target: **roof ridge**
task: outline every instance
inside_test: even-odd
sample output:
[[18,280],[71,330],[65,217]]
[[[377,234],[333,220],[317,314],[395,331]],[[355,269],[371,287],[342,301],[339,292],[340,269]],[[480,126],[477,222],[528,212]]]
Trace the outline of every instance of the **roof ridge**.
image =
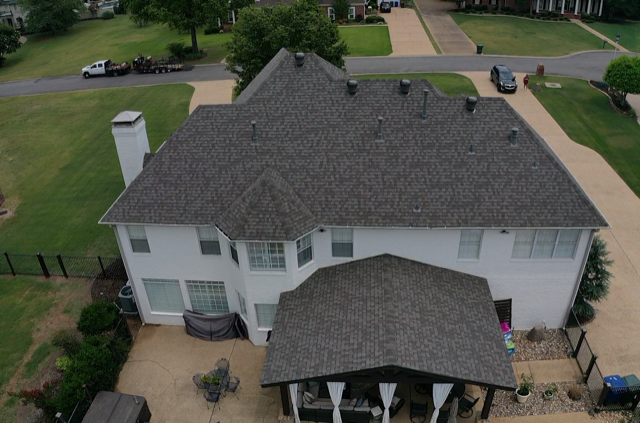
[[284,63],[285,59],[290,57],[290,53],[283,46],[278,52],[248,85],[236,99],[233,103],[238,104],[246,104],[260,88],[275,74],[277,69]]

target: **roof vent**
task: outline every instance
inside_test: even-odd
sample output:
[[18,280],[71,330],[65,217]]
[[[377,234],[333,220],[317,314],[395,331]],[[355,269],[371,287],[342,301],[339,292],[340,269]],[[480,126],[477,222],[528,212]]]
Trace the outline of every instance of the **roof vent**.
[[251,121],[252,129],[252,143],[254,144],[258,144],[258,139],[257,132],[256,121]]
[[466,100],[466,108],[467,110],[472,112],[475,113],[476,106],[478,101],[476,97],[467,97]]
[[475,154],[475,148],[473,144],[470,144],[468,148],[468,154]]
[[407,79],[403,79],[400,83],[400,89],[402,94],[404,95],[408,95],[410,91],[411,83],[411,81]]
[[429,92],[429,90],[425,88],[423,91],[423,103],[422,120],[425,121],[426,121],[427,113],[427,100]]
[[353,95],[356,94],[356,93],[358,89],[358,81],[356,80],[349,80],[347,83],[348,90],[349,94]]
[[301,52],[297,52],[294,56],[296,63],[296,64],[298,67],[302,67],[304,63],[305,58],[305,54]]
[[421,205],[416,203],[413,207],[413,211],[414,213],[418,213],[421,212]]
[[539,169],[539,163],[536,161],[534,161],[532,166],[535,170]]
[[509,138],[509,141],[511,146],[517,146],[518,142],[518,136],[519,130],[517,127],[513,127],[511,130],[511,134]]
[[378,119],[378,131],[376,137],[376,141],[382,141],[383,139],[382,129],[383,117],[379,116]]

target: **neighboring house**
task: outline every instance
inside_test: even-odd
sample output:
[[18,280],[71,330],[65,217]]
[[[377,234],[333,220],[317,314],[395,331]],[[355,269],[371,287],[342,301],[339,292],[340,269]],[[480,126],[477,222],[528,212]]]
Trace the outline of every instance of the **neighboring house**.
[[[547,11],[556,11],[565,16],[577,16],[582,13],[597,13],[600,17],[602,14],[604,0],[530,0],[532,10],[536,13]],[[529,11],[529,3],[522,4],[516,0],[470,0],[466,4],[479,5],[487,5],[494,9],[498,9],[498,4],[516,9]]]
[[314,54],[289,53],[282,49],[231,105],[199,106],[151,159],[143,116],[137,112],[122,112],[113,122],[113,132],[127,188],[99,222],[113,226],[144,323],[181,325],[183,309],[212,313],[238,312],[246,322],[254,344],[265,344],[277,311],[280,293],[293,290],[321,269],[385,253],[486,279],[493,300],[513,299],[513,326],[524,330],[544,321],[551,328],[562,327],[575,296],[594,233],[609,224],[549,146],[503,98],[450,98],[426,81],[356,80]]
[[[351,0],[348,15],[348,19],[355,19],[360,14],[364,19],[367,2],[364,0]],[[256,0],[256,6],[260,7],[267,6],[274,6],[278,4],[291,4],[296,0]],[[331,20],[335,20],[335,14],[332,6],[334,2],[331,0],[319,0],[319,4],[325,11]]]
[[25,15],[22,12],[17,0],[0,0],[0,23],[19,29],[23,28],[24,26]]

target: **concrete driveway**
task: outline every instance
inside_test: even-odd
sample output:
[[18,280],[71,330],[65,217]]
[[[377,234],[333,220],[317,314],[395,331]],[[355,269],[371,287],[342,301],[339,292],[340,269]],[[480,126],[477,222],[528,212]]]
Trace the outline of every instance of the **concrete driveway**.
[[437,55],[435,50],[414,10],[409,8],[401,8],[393,7],[390,13],[381,15],[385,18],[387,23],[393,52],[390,56],[414,56]]
[[475,54],[475,45],[452,19],[446,11],[455,8],[455,3],[439,0],[414,0],[428,28],[443,54],[470,55]]

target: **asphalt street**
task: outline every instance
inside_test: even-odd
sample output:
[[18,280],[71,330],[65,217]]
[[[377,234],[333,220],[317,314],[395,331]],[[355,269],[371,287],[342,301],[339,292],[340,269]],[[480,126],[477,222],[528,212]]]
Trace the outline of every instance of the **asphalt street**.
[[[347,71],[352,74],[376,73],[443,72],[468,71],[486,71],[488,76],[490,68],[496,64],[504,64],[516,72],[535,73],[538,64],[543,63],[547,75],[559,75],[587,79],[600,80],[608,63],[613,57],[614,53],[610,51],[588,52],[558,58],[547,58],[479,55],[473,56],[452,56],[448,55],[417,57],[367,57],[346,59]],[[174,72],[167,74],[133,74],[116,77],[96,77],[84,80],[80,74],[67,76],[35,79],[0,83],[0,97],[5,97],[120,87],[156,85],[200,81],[232,79],[236,76],[226,71],[225,64],[196,66],[192,71]]]

